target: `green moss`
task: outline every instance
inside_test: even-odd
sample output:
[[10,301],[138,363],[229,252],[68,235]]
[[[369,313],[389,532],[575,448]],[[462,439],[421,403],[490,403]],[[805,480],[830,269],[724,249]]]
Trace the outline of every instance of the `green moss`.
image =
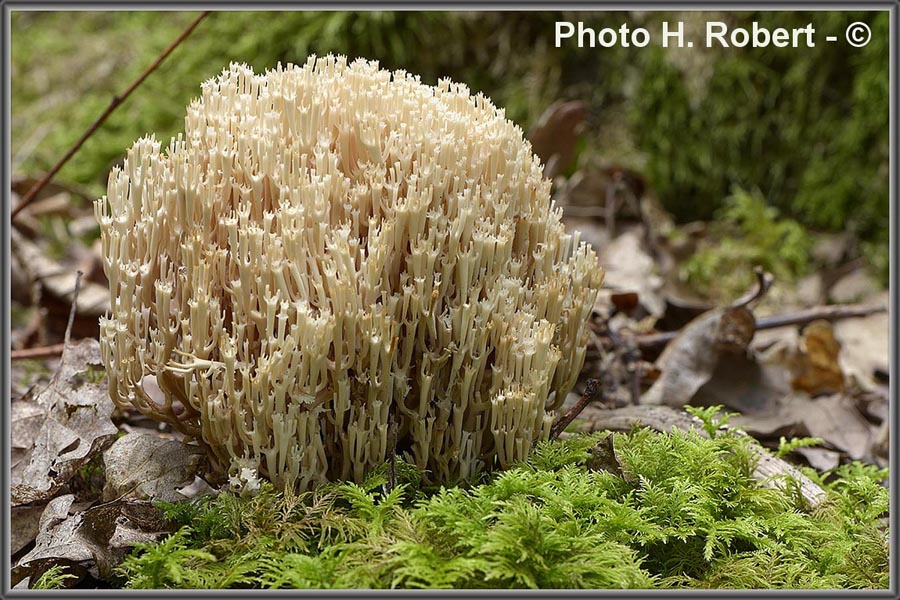
[[62,589],[66,587],[65,582],[70,579],[77,579],[76,575],[70,573],[66,573],[66,567],[58,564],[50,567],[45,571],[30,585],[30,589],[45,590]]
[[397,487],[386,490],[386,467],[362,484],[332,484],[307,494],[278,494],[266,486],[255,498],[243,499],[229,494],[165,507],[178,532],[155,544],[142,546],[120,569],[130,588],[216,588],[220,587],[303,588],[883,588],[888,586],[888,548],[879,522],[888,511],[888,491],[880,484],[887,472],[857,464],[839,468],[824,484],[828,500],[813,512],[801,510],[792,492],[765,488],[752,478],[753,458],[747,437],[720,430],[711,413],[700,415],[713,431],[711,440],[693,432],[656,433],[643,428],[612,437],[620,469],[597,470],[587,467],[592,448],[608,434],[600,433],[537,445],[529,461],[468,488],[421,489],[411,466],[399,462]]
[[759,191],[749,192],[736,187],[718,211],[706,238],[700,242],[696,252],[681,266],[681,275],[693,289],[718,301],[729,301],[750,287],[755,279],[753,268],[758,265],[774,275],[781,282],[792,282],[807,272],[812,241],[806,230],[795,220],[782,217],[777,209],[769,205]]
[[682,220],[711,218],[733,185],[763,189],[768,201],[809,228],[852,231],[875,250],[874,267],[888,251],[889,51],[889,13],[883,12],[773,12],[733,13],[724,18],[734,26],[747,26],[754,21],[767,28],[815,25],[817,36],[840,35],[854,21],[866,22],[872,30],[871,42],[862,48],[849,48],[843,43],[817,43],[814,48],[775,48],[713,49],[691,55],[699,59],[692,69],[673,60],[679,50],[648,48],[639,66],[638,85],[631,104],[630,126],[639,148],[647,155],[647,172],[664,205]]

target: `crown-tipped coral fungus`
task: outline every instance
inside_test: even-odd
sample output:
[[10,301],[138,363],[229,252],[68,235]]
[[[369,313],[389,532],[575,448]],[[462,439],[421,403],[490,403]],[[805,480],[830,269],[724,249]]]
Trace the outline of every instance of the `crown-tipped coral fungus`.
[[538,162],[520,129],[485,97],[449,80],[430,87],[408,73],[379,70],[377,63],[328,56],[258,74],[236,63],[202,86],[202,96],[188,107],[184,131],[164,149],[152,136],[138,140],[110,176],[107,196],[95,203],[111,297],[111,311],[101,321],[101,343],[115,403],[170,424],[202,441],[216,467],[236,477],[255,471],[277,484],[308,488],[326,480],[358,479],[396,450],[437,482],[449,482],[525,458],[535,441],[547,437],[554,411],[574,384],[585,357],[587,319],[602,278],[593,250],[565,231]]

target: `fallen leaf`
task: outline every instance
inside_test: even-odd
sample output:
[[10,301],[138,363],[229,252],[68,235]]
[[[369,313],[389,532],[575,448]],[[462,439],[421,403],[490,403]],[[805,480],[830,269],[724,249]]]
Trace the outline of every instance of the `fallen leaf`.
[[802,447],[794,450],[806,459],[810,466],[821,472],[829,471],[837,467],[840,463],[841,453],[823,448],[813,447]]
[[40,520],[45,508],[44,505],[32,506],[12,507],[10,513],[10,555],[14,556],[29,544],[34,541],[40,529]]
[[794,390],[806,392],[814,396],[819,394],[840,392],[844,390],[844,375],[839,362],[840,345],[835,337],[831,323],[824,320],[818,320],[810,323],[805,327],[799,341],[798,350],[793,362],[793,377],[791,383]]
[[642,404],[662,404],[680,408],[690,402],[694,396],[714,375],[722,354],[744,352],[752,339],[754,322],[752,312],[745,307],[713,310],[691,322],[666,348],[655,363],[662,374],[640,400]]
[[161,535],[165,526],[161,511],[146,502],[118,501],[103,504],[81,511],[74,509],[74,495],[68,494],[51,499],[41,517],[35,547],[18,561],[12,571],[12,579],[14,584],[26,578],[35,579],[48,569],[57,564],[72,568],[76,574],[89,574],[96,578],[110,578],[114,570],[135,544],[151,542]]
[[11,461],[10,468],[14,471],[22,461],[28,459],[36,438],[46,420],[47,410],[37,403],[33,395],[34,388],[31,388],[20,398],[11,402],[10,419]]
[[585,465],[588,470],[599,471],[606,471],[614,475],[620,476],[627,482],[631,483],[637,480],[632,473],[624,471],[619,457],[614,446],[614,435],[610,432],[606,437],[601,440],[590,449],[590,455]]
[[806,436],[822,438],[830,446],[845,453],[853,460],[864,460],[869,456],[876,441],[875,428],[863,417],[852,398],[839,394],[812,398],[803,393],[795,393],[781,399],[770,413],[755,415],[737,415],[732,418],[731,423],[742,426],[747,432],[759,438],[776,438],[782,435],[789,437]]
[[128,434],[115,441],[103,456],[106,472],[106,484],[103,494],[104,500],[119,498],[156,499],[172,502],[186,499],[177,489],[192,484],[204,452],[198,447],[148,434]]
[[14,227],[11,231],[10,245],[12,258],[11,263],[16,265],[17,278],[26,282],[13,291],[13,296],[24,305],[29,305],[34,298],[30,292],[35,285],[40,291],[40,307],[46,311],[44,324],[47,332],[62,332],[66,330],[78,270],[89,272],[92,278],[82,278],[77,298],[76,317],[72,327],[73,337],[99,337],[99,317],[109,309],[109,290],[101,269],[98,274],[96,261],[90,249],[84,247],[82,241],[70,240],[66,247],[64,256],[57,260],[46,248],[47,243],[42,239],[39,243],[29,240]]
[[[860,318],[844,319],[834,324],[834,335],[843,347],[849,350],[841,353],[839,360],[840,365],[845,374],[856,377],[871,386],[876,372],[880,370],[889,372],[889,346],[890,316],[888,311]],[[875,300],[885,306],[889,306],[888,292],[885,292]]]
[[534,152],[544,164],[544,176],[551,179],[556,175],[565,172],[574,160],[576,147],[581,126],[588,113],[587,106],[583,101],[557,101],[547,108],[540,118],[534,129],[528,134]]
[[620,293],[633,292],[637,294],[641,305],[654,317],[663,316],[665,309],[665,302],[660,293],[664,281],[656,272],[656,264],[643,240],[642,225],[626,229],[602,250],[600,262],[607,268],[603,287]]
[[791,391],[787,373],[783,366],[760,361],[755,352],[722,353],[711,377],[701,387],[691,399],[691,404],[698,406],[707,406],[722,405],[729,409],[748,414],[758,414],[770,412],[777,406],[778,400]]
[[[11,471],[11,501],[13,506],[46,500],[56,494],[76,472],[112,442],[118,430],[110,418],[115,406],[109,397],[106,380],[93,381],[85,375],[85,371],[102,364],[98,340],[86,339],[70,344],[67,348],[58,371],[47,386],[35,394],[35,403],[46,415],[32,442]],[[14,439],[12,445],[21,449],[26,442]]]

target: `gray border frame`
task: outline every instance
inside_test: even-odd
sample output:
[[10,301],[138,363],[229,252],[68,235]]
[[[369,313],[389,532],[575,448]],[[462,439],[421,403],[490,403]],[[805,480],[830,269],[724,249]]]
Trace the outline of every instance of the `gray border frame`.
[[[0,71],[3,82],[2,106],[3,156],[0,199],[4,217],[0,220],[0,236],[2,243],[3,270],[0,279],[0,300],[3,306],[0,328],[0,349],[2,353],[0,419],[3,429],[2,466],[0,473],[3,515],[0,524],[3,564],[0,568],[0,597],[21,598],[85,598],[133,596],[138,597],[249,597],[258,596],[289,597],[385,597],[402,596],[444,598],[455,597],[610,597],[631,598],[654,597],[788,597],[839,598],[850,597],[899,598],[898,592],[897,481],[898,438],[897,380],[899,351],[897,334],[898,280],[898,165],[897,151],[898,129],[898,26],[900,22],[900,0],[877,0],[857,3],[837,0],[751,1],[686,1],[645,0],[637,2],[576,0],[558,3],[523,0],[436,2],[423,3],[410,0],[365,3],[345,0],[308,2],[265,1],[258,3],[234,0],[188,2],[175,0],[105,2],[1,0],[3,29]],[[7,258],[10,254],[10,195],[11,116],[10,43],[12,10],[105,10],[275,10],[366,10],[385,9],[408,10],[541,10],[554,11],[575,9],[608,12],[633,9],[656,10],[753,10],[886,11],[890,13],[890,155],[889,206],[891,259],[890,266],[890,312],[889,361],[891,374],[889,388],[891,434],[889,455],[891,500],[890,531],[891,555],[891,586],[889,590],[860,591],[682,590],[643,591],[639,590],[496,590],[487,592],[475,590],[276,590],[183,590],[63,590],[57,591],[13,590],[9,589],[9,549],[10,492],[7,479],[10,456],[9,401],[10,397],[9,358],[5,351],[9,346],[10,319],[8,301],[10,294],[10,270]]]

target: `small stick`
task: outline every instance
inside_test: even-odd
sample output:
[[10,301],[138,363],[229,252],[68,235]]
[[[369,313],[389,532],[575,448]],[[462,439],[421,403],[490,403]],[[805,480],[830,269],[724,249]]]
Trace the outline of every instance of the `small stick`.
[[76,277],[74,287],[71,307],[68,321],[64,336],[64,341],[63,343],[64,347],[68,346],[71,336],[71,332],[73,327],[77,309],[77,301],[81,285],[81,281],[83,273],[80,269],[76,273]]
[[50,389],[56,383],[60,375],[63,370],[67,351],[71,336],[71,332],[77,310],[77,301],[81,284],[81,279],[83,274],[80,270],[76,272],[76,276],[73,293],[71,309],[64,337],[63,347],[60,358],[55,371],[49,383]]
[[602,396],[601,383],[598,379],[587,379],[584,392],[579,400],[562,416],[553,424],[550,434],[549,439],[552,440],[557,438],[585,408],[589,404],[598,397]]
[[758,266],[754,268],[754,273],[756,277],[756,289],[750,290],[731,304],[730,308],[735,308],[744,307],[759,301],[769,290],[774,280],[773,276]]
[[14,350],[10,351],[10,360],[36,359],[41,358],[49,358],[61,355],[65,348],[65,343],[52,344],[54,345]]
[[81,147],[84,143],[105,121],[116,108],[125,101],[128,97],[171,53],[196,27],[211,11],[204,11],[164,50],[158,56],[154,62],[136,79],[132,83],[124,92],[113,97],[105,110],[83,134],[58,162],[31,187],[11,213],[10,220],[14,220],[18,214],[36,198],[38,194],[53,178]]
[[[863,317],[887,311],[885,305],[875,304],[849,304],[843,305],[820,306],[791,313],[756,318],[756,330],[763,330],[772,329],[794,325],[804,325],[813,321],[821,319],[832,321],[848,318]],[[680,331],[673,331],[637,336],[635,340],[640,348],[647,349],[665,345],[679,335]]]
[[390,460],[388,474],[388,493],[397,487],[397,483],[396,463],[397,435],[398,424],[396,420],[392,419],[390,426],[389,435]]

